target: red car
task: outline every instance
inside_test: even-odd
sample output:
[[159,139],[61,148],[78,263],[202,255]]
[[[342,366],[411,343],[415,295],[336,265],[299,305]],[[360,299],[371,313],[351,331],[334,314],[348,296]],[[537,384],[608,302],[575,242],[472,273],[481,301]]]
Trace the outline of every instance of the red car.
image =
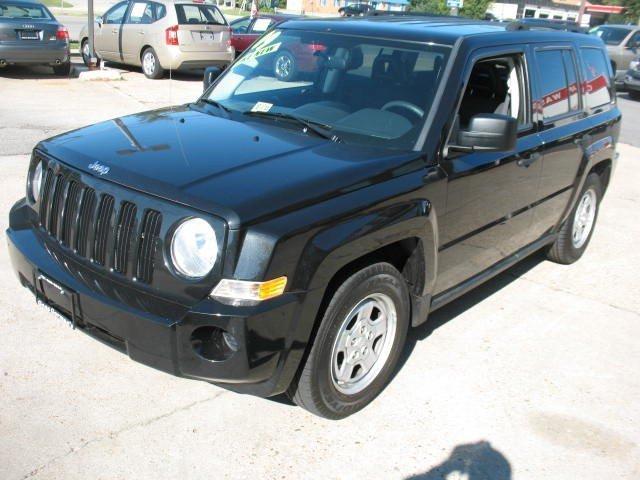
[[[300,72],[312,72],[316,70],[317,60],[316,53],[325,49],[324,45],[314,43],[308,44],[298,44],[285,45],[276,53],[273,64],[274,74],[279,80],[286,81],[294,80]],[[276,25],[288,20],[301,18],[303,16],[278,14],[261,14],[253,18],[249,16],[236,19],[230,23],[231,31],[231,43],[235,49],[237,55],[241,54],[268,30]]]

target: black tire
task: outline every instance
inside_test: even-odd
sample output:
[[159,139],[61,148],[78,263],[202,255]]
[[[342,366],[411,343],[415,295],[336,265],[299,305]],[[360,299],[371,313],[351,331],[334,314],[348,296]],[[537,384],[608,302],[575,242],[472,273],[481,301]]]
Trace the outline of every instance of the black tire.
[[[288,51],[284,50],[275,57],[273,67],[274,75],[278,80],[288,82],[294,80],[297,75],[297,66],[295,57]],[[286,67],[282,66],[286,64]]]
[[[393,373],[405,342],[410,319],[410,304],[408,288],[404,279],[398,270],[388,263],[377,263],[359,271],[351,276],[337,289],[325,311],[314,342],[305,363],[296,379],[289,388],[288,394],[297,405],[319,416],[331,419],[339,419],[344,418],[364,408],[383,390]],[[355,307],[372,294],[385,296],[392,301],[396,311],[395,334],[385,361],[380,365],[374,364],[370,371],[380,370],[370,375],[370,382],[361,391],[351,394],[339,391],[332,376],[332,368],[334,343],[342,330],[343,326],[352,322],[348,318]]]
[[[570,264],[576,262],[583,254],[586,250],[593,234],[598,217],[600,201],[602,197],[602,186],[600,178],[597,174],[591,172],[588,176],[581,192],[569,216],[560,229],[557,240],[549,247],[547,254],[547,258],[552,261],[562,264]],[[587,193],[587,191],[592,191],[595,195],[595,215],[587,237],[582,244],[576,246],[573,239],[574,225],[577,220],[576,213],[580,205],[581,201]]]
[[55,75],[60,76],[69,76],[71,69],[71,64],[72,63],[69,62],[53,66],[53,70]]
[[640,100],[640,91],[630,90],[628,90],[628,94],[631,99],[636,100]]
[[[142,70],[144,74],[147,78],[154,79],[158,79],[163,78],[164,74],[164,70],[161,65],[157,56],[153,48],[149,47],[143,51],[141,56],[142,66]],[[145,56],[149,56],[153,57],[153,68],[145,68]]]

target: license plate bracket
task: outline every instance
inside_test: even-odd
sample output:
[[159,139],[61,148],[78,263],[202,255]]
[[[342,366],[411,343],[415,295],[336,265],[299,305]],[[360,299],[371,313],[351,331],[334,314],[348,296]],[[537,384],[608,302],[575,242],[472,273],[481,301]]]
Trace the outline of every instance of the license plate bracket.
[[206,41],[210,42],[214,41],[215,37],[215,34],[212,32],[200,32],[200,37],[201,41]]
[[38,271],[35,275],[35,282],[37,293],[36,298],[38,302],[51,309],[66,321],[74,328],[76,327],[79,308],[78,296],[75,292],[53,279]]
[[40,39],[39,34],[39,32],[34,30],[22,30],[20,31],[19,32],[19,38],[22,40],[38,40]]

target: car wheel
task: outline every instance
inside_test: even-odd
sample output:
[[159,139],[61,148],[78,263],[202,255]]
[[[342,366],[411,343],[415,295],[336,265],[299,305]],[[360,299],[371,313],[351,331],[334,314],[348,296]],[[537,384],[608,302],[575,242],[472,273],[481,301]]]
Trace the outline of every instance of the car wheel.
[[630,90],[628,90],[628,94],[631,99],[636,100],[640,100],[640,91]]
[[71,68],[71,64],[72,63],[69,62],[53,66],[53,70],[55,75],[60,76],[67,76],[70,74]]
[[337,289],[325,311],[313,345],[296,381],[291,385],[288,394],[296,404],[317,415],[332,419],[344,418],[364,408],[383,390],[393,373],[405,342],[410,317],[409,295],[406,283],[399,271],[388,263],[377,263],[361,270],[350,277]]
[[164,75],[164,70],[161,66],[156,54],[153,48],[147,48],[143,53],[141,58],[142,62],[142,70],[144,74],[147,78],[154,79],[161,79]]
[[588,176],[578,199],[569,217],[562,226],[559,232],[558,237],[548,250],[547,257],[554,262],[562,264],[571,264],[578,260],[583,254],[589,243],[597,220],[599,205],[602,195],[602,188],[600,178],[597,174],[593,173]]
[[277,55],[274,61],[274,74],[277,79],[285,82],[292,81],[295,77],[297,73],[297,69],[295,57],[291,53],[287,51],[283,51]]
[[[88,67],[90,67],[91,55],[90,56],[89,44],[88,39],[83,40],[83,41],[81,45],[81,53],[84,64]],[[101,61],[99,57],[98,58],[96,53],[96,66],[99,66]]]

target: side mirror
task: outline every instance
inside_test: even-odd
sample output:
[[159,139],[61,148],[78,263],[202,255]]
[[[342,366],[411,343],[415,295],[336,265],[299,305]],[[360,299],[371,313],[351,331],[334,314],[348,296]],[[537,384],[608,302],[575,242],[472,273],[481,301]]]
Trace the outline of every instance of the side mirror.
[[95,19],[95,21],[99,28],[101,28],[103,23],[103,19],[102,16],[96,16]]
[[515,148],[517,141],[517,120],[510,116],[499,114],[477,114],[471,118],[467,129],[459,131],[456,145],[451,145],[450,148],[462,151],[510,151]]
[[219,77],[223,70],[219,67],[207,67],[204,72],[203,86],[203,90],[207,90],[212,83]]

